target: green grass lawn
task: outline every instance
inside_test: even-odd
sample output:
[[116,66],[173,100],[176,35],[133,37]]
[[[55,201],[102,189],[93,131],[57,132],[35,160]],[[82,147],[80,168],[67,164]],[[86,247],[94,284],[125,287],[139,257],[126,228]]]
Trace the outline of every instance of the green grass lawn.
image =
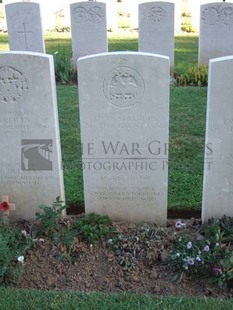
[[[204,146],[205,120],[206,96],[206,88],[200,88],[188,87],[184,88],[178,87],[171,87],[170,112],[170,124],[169,191],[168,195],[169,207],[180,207],[201,208]],[[66,195],[67,204],[83,203],[84,199],[83,195],[82,174],[80,168],[80,141],[77,90],[75,86],[57,86],[60,121],[60,124]],[[175,73],[183,73],[187,70],[188,66],[197,65],[197,53],[198,39],[197,35],[181,35],[176,36],[175,47]],[[123,32],[117,33],[109,33],[109,51],[119,51],[124,50],[137,51],[137,32]],[[71,58],[70,41],[70,33],[52,35],[47,33],[46,40],[46,50],[52,54],[56,51],[66,51]]]
[[[205,124],[206,98],[206,88],[185,87],[172,87],[170,94],[170,146],[169,167],[169,207],[180,207],[201,208],[203,168]],[[84,199],[83,195],[82,174],[80,167],[81,154],[80,145],[79,117],[78,102],[77,86],[58,86],[57,88],[62,150],[66,197],[68,204],[82,203]]]
[[189,310],[193,309],[204,310],[231,310],[233,307],[233,300],[226,300],[218,298],[212,298],[176,297],[154,297],[147,295],[140,295],[124,293],[117,293],[113,294],[105,293],[86,293],[64,292],[54,292],[32,291],[9,289],[0,288],[0,310],[38,310],[36,309],[44,310],[125,310],[151,310],[155,309],[178,310]]
[[[169,208],[180,207],[201,208],[202,188],[204,145],[205,121],[206,98],[207,88],[183,87],[172,87],[170,94],[170,145],[169,168],[169,187],[168,196]],[[68,204],[82,204],[84,200],[83,193],[83,185],[82,172],[80,168],[81,153],[80,148],[80,136],[78,102],[78,91],[76,86],[65,86],[57,85],[57,91],[62,149],[66,199]],[[180,74],[186,72],[189,67],[197,65],[198,41],[198,36],[191,34],[186,35],[182,34],[175,37],[175,74]],[[120,31],[119,33],[108,33],[109,45],[109,51],[137,51],[138,45],[137,36],[137,32]],[[71,55],[71,33],[46,33],[45,37],[47,53],[52,54],[56,52],[63,53],[70,59]],[[0,50],[8,50],[7,34],[0,34]]]
[[[170,145],[169,168],[169,208],[190,207],[200,209],[201,204],[204,151],[205,118],[207,89],[194,87],[171,87],[170,98]],[[79,293],[65,292],[51,292],[29,291],[0,288],[0,310],[17,309],[42,309],[102,309],[168,309],[194,309],[229,310],[233,308],[233,300],[214,299],[210,298],[180,297],[176,298],[170,297],[155,298],[145,295],[141,296],[130,294]],[[82,173],[80,166],[81,153],[80,146],[79,114],[78,103],[78,91],[77,86],[65,86],[57,85],[57,91],[63,162],[66,197],[68,204],[82,203],[84,199]],[[198,39],[197,35],[178,35],[175,41],[175,73],[185,72],[190,65],[197,65],[197,47]],[[131,50],[137,51],[137,33],[123,33],[117,34],[109,33],[109,51]],[[69,58],[71,54],[71,46],[70,33],[46,34],[46,52],[52,54],[57,51],[64,51]],[[7,34],[0,34],[0,50],[8,50]]]
[[[187,68],[194,65],[197,65],[198,61],[198,34],[180,34],[175,36],[175,66],[174,73],[178,75],[187,71]],[[108,44],[109,52],[116,51],[138,51],[138,33],[134,32],[124,31],[123,30],[119,32],[108,32]],[[65,52],[67,55],[67,57],[71,57],[71,33],[57,33],[55,32],[51,33],[47,32],[45,35],[46,51],[49,54],[53,54],[58,51],[59,52]],[[7,35],[6,33],[0,33],[0,51],[5,51],[9,50]]]

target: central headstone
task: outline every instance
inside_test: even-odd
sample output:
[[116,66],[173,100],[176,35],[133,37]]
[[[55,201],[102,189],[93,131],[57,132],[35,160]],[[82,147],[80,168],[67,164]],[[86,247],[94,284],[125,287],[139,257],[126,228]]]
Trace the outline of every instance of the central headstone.
[[57,111],[56,92],[53,58],[51,55],[44,55],[36,53],[30,53],[11,52],[7,53],[0,53],[0,143],[1,147],[0,168],[0,195],[7,195],[16,205],[16,209],[12,214],[12,218],[34,218],[40,204],[51,206],[58,196],[64,201],[63,175],[62,172],[58,117]]
[[233,39],[232,41],[233,33],[233,3],[222,2],[218,2],[202,5],[201,4],[200,15],[200,24],[199,47],[199,60],[198,58],[199,65],[208,65],[208,61],[213,58],[232,55],[233,53]]
[[229,56],[210,60],[209,65],[208,99],[207,112],[206,139],[206,146],[204,180],[203,196],[202,215],[203,222],[205,222],[212,217],[216,218],[220,218],[224,215],[233,217],[233,129],[233,60],[233,56]]
[[81,135],[83,155],[82,160],[84,180],[85,208],[86,212],[95,212],[99,214],[108,214],[112,219],[139,222],[145,221],[165,224],[167,216],[167,188],[169,107],[169,61],[168,57],[145,53],[120,52],[116,53],[102,54],[81,58],[78,62],[78,73],[80,108]]
[[172,70],[174,66],[174,4],[167,2],[149,2],[145,3],[139,4],[139,51],[144,52],[148,52],[168,56],[170,59],[170,65]]
[[73,63],[76,64],[77,59],[83,56],[99,53],[108,52],[107,30],[106,13],[106,4],[104,3],[92,1],[86,2],[80,2],[74,3],[70,5],[71,28],[72,38],[72,43]]
[[38,3],[22,2],[18,2],[16,3],[12,3],[5,6],[7,23],[8,35],[10,50],[13,51],[25,51],[45,53],[44,41],[41,21],[40,6]]

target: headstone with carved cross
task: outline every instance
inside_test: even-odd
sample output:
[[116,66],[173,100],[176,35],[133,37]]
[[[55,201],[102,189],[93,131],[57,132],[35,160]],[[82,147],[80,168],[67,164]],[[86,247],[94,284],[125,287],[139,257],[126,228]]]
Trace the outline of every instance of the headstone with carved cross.
[[6,16],[8,33],[9,46],[11,51],[28,51],[44,53],[45,49],[42,29],[40,9],[40,5],[38,3],[22,2],[18,2],[5,5]]
[[2,195],[2,200],[1,198],[2,203],[5,202],[9,205],[9,209],[4,212],[5,215],[9,217],[10,216],[10,212],[13,211],[17,210],[16,209],[16,205],[14,203],[10,203],[9,201],[9,197],[6,195]]

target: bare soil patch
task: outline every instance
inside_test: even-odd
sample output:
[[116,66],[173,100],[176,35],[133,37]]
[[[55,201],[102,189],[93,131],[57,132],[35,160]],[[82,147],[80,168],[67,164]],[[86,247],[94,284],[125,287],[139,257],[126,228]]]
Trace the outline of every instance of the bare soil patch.
[[[149,252],[147,250],[149,245],[142,242],[138,251],[136,262],[132,269],[132,263],[127,265],[127,256],[129,247],[135,246],[134,239],[139,233],[140,225],[131,224],[120,222],[113,222],[116,229],[115,235],[120,234],[128,237],[129,242],[126,244],[124,253],[121,253],[121,260],[113,249],[110,240],[94,244],[88,244],[77,239],[74,244],[72,254],[72,259],[64,258],[65,250],[62,245],[56,246],[46,239],[41,240],[36,242],[33,248],[29,250],[25,258],[25,272],[17,286],[19,288],[28,289],[51,290],[68,290],[88,292],[94,291],[111,292],[132,292],[141,294],[146,293],[157,296],[166,295],[181,296],[181,295],[233,298],[233,290],[227,291],[221,289],[216,285],[211,283],[205,278],[196,276],[191,278],[186,276],[177,282],[173,282],[174,271],[164,262],[167,255],[173,246],[175,234],[184,232],[178,231],[175,227],[176,219],[169,220],[166,228],[158,228],[158,233],[161,237],[156,238]],[[189,220],[185,220],[186,225],[185,232],[193,237],[197,236],[200,232],[202,228],[201,221],[193,218]],[[66,220],[73,221],[77,219],[77,216],[69,216]]]

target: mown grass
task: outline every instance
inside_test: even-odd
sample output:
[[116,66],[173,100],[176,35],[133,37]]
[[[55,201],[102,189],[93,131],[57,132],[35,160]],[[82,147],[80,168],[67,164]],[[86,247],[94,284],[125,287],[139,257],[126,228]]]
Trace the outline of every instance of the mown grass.
[[[201,204],[202,177],[203,171],[206,98],[206,88],[183,87],[172,87],[170,99],[170,141],[169,172],[169,207],[184,207],[200,208]],[[154,298],[148,295],[119,294],[56,292],[28,291],[0,288],[0,309],[31,309],[102,309],[194,309],[229,310],[233,308],[233,300],[189,297],[166,297]],[[82,172],[80,168],[80,160],[81,156],[78,102],[78,93],[77,86],[57,86],[58,103],[64,173],[66,197],[68,204],[83,203],[83,187]],[[197,47],[198,37],[194,35],[178,35],[175,41],[175,73],[185,72],[189,65],[197,65]],[[71,57],[71,44],[70,33],[46,34],[46,52],[53,55],[56,51],[65,51],[68,57]],[[109,33],[109,51],[131,50],[137,51],[137,33],[126,33],[122,32],[119,36],[113,33]],[[8,50],[7,34],[0,34],[0,50]]]
[[[206,98],[206,88],[182,87],[172,87],[170,99],[170,143],[169,166],[169,181],[168,200],[169,208],[177,207],[201,208],[204,147],[205,120]],[[78,110],[78,91],[76,86],[57,86],[63,161],[66,198],[68,204],[82,204],[84,200],[83,193],[83,184],[82,173],[80,163],[81,158],[80,143],[79,117]],[[197,35],[191,34],[187,35],[182,34],[175,37],[175,67],[174,74],[180,74],[186,72],[188,67],[197,65],[198,39]],[[137,32],[120,31],[119,33],[108,33],[109,45],[109,51],[137,51],[138,45],[137,36]],[[46,52],[53,55],[56,51],[66,53],[67,57],[71,57],[71,33],[46,33]],[[7,34],[0,34],[1,48],[7,50]]]
[[[194,65],[197,65],[198,61],[197,55],[198,51],[198,34],[180,34],[175,36],[175,63],[174,74],[179,75],[187,71],[187,68]],[[108,46],[109,52],[116,51],[138,51],[138,33],[135,31],[133,32],[121,30],[120,32],[108,32]],[[71,32],[60,33],[54,32],[53,33],[47,32],[45,35],[46,53],[50,54],[54,54],[56,52],[61,52],[66,53],[68,58],[72,57],[71,56]],[[9,50],[8,42],[8,38],[6,33],[0,33],[0,50],[5,51]]]
[[153,309],[180,310],[188,310],[192,309],[207,310],[231,310],[233,307],[233,300],[226,300],[218,298],[212,298],[176,297],[153,297],[149,295],[140,295],[124,293],[89,293],[59,292],[28,291],[24,290],[10,289],[1,288],[0,293],[0,310],[7,310],[11,309],[18,310],[57,310],[61,309],[72,310],[120,310],[149,310]]
[[[180,207],[201,208],[202,187],[205,135],[206,92],[206,88],[185,87],[172,87],[170,94],[170,137],[169,160],[169,188],[168,195],[169,207]],[[57,86],[60,126],[63,162],[66,197],[68,204],[82,204],[84,199],[83,194],[83,183],[81,167],[80,163],[81,159],[78,96],[78,91],[76,86]]]
[[180,207],[201,208],[204,157],[206,108],[207,90],[206,88],[182,87],[171,88],[170,105],[170,136],[169,159],[169,184],[168,195],[169,207]]

